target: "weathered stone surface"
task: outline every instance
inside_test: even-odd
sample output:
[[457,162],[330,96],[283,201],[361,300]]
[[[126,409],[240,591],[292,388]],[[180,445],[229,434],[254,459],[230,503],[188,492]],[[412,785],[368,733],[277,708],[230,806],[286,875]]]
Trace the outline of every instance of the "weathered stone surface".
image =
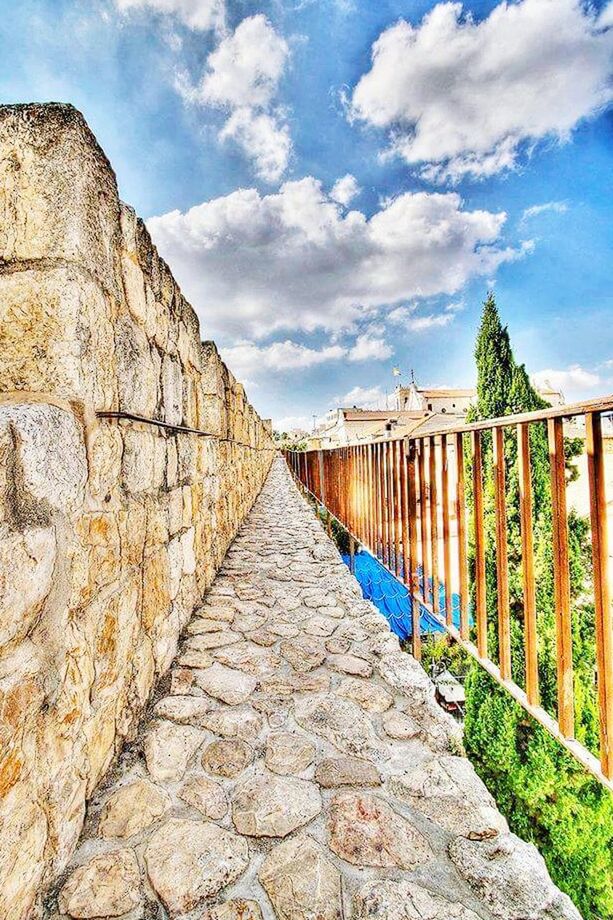
[[433,893],[414,882],[406,881],[379,880],[366,883],[360,890],[355,898],[353,920],[367,920],[374,917],[380,920],[480,920],[479,916],[460,902],[452,899],[451,892],[449,899]]
[[205,716],[218,704],[209,698],[183,695],[172,695],[161,699],[155,706],[155,714],[161,718],[184,724],[201,725]]
[[450,856],[460,874],[483,901],[494,916],[507,920],[520,920],[529,917],[581,920],[579,913],[568,897],[553,885],[542,858],[534,846],[528,844],[511,834],[502,834],[492,839],[474,841],[461,837],[455,838],[449,846]]
[[171,802],[170,797],[164,789],[143,778],[139,778],[115,790],[106,801],[100,815],[98,829],[102,837],[129,838],[139,833],[163,816],[170,806]]
[[190,637],[185,646],[186,649],[192,651],[204,651],[230,645],[241,640],[241,636],[237,633],[229,630],[224,630],[220,631],[199,633]]
[[327,857],[324,850],[311,836],[303,835],[279,844],[266,858],[259,872],[259,878],[269,897],[279,920],[343,920],[343,913],[340,872]]
[[314,639],[306,638],[301,638],[293,640],[291,639],[281,642],[281,653],[296,671],[303,673],[309,672],[320,665],[324,660],[326,656],[325,649],[320,642]]
[[345,786],[378,786],[382,782],[380,774],[376,767],[371,762],[353,757],[340,757],[336,758],[328,758],[320,762],[315,771],[315,779],[323,788],[331,788]]
[[226,667],[216,662],[209,668],[199,673],[196,678],[198,685],[210,695],[230,705],[236,705],[246,702],[257,686],[256,679],[237,670]]
[[259,687],[262,692],[273,695],[284,696],[292,696],[297,693],[318,693],[328,690],[330,685],[330,675],[324,672],[315,674],[282,674],[269,678],[262,679],[259,683]]
[[233,899],[218,906],[206,910],[202,916],[201,920],[263,920],[262,913],[258,904],[254,900]]
[[338,622],[333,618],[322,616],[315,616],[306,621],[303,628],[306,634],[318,637],[330,637],[338,626]]
[[386,756],[387,751],[377,736],[372,724],[361,709],[352,702],[330,695],[297,701],[295,705],[295,718],[302,727],[325,738],[333,744],[343,753],[365,756]]
[[195,908],[206,898],[215,894],[242,874],[248,865],[248,847],[244,839],[209,822],[175,819],[169,819],[150,838],[144,856],[148,877],[153,888],[171,915],[185,913]]
[[473,839],[493,837],[508,830],[507,822],[497,810],[493,799],[466,758],[451,756],[432,757],[402,774],[392,777],[387,784],[390,792],[451,832]]
[[181,779],[191,758],[203,742],[206,737],[205,733],[192,726],[179,725],[166,721],[162,721],[147,733],[144,744],[145,759],[149,772],[154,779],[161,781],[173,781]]
[[348,678],[342,681],[337,691],[339,695],[356,703],[369,713],[383,713],[393,705],[393,696],[383,687],[373,682],[368,682],[358,678]]
[[200,724],[209,730],[226,738],[238,738],[244,741],[253,741],[263,728],[263,719],[250,707],[237,706],[231,707],[218,708],[201,717]]
[[330,847],[337,855],[355,865],[410,869],[432,858],[432,852],[425,838],[405,819],[396,813],[384,799],[367,793],[353,792],[338,793],[331,803],[329,817]]
[[406,714],[396,709],[385,713],[383,717],[383,726],[386,733],[390,738],[401,740],[408,740],[414,738],[419,737],[422,732],[417,722],[412,718]]
[[232,801],[232,815],[234,824],[239,833],[257,837],[283,837],[309,822],[321,812],[322,802],[318,787],[313,783],[293,777],[280,777],[269,773],[251,778],[236,788]]
[[138,906],[142,901],[140,873],[134,852],[130,849],[121,849],[92,857],[89,861],[73,870],[60,892],[58,903],[61,911],[76,920],[89,920],[93,918],[120,917]]
[[265,762],[268,769],[280,775],[297,774],[303,772],[313,761],[315,753],[315,747],[310,741],[299,733],[279,732],[269,736],[266,748]]
[[181,799],[197,809],[206,817],[214,821],[221,820],[225,815],[228,809],[228,802],[222,786],[218,783],[206,777],[198,776],[193,776],[184,783],[179,794]]
[[344,673],[366,678],[371,676],[373,672],[372,665],[367,661],[352,654],[336,655],[333,654],[328,656],[328,661],[333,668]]
[[239,642],[241,643],[219,650],[215,654],[215,658],[223,664],[252,675],[260,677],[270,676],[276,673],[279,667],[280,659],[278,655],[266,648],[260,647],[249,642]]
[[240,740],[222,740],[213,742],[207,746],[202,755],[202,767],[210,773],[229,778],[234,778],[244,771],[253,758],[253,750],[248,744]]

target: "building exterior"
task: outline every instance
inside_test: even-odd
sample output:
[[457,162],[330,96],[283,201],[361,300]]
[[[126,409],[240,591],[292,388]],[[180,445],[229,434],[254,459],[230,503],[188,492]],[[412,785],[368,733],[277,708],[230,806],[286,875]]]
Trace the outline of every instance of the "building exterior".
[[476,388],[420,388],[413,382],[407,387],[398,387],[395,392],[397,407],[402,410],[427,412],[453,415],[463,418],[476,398]]

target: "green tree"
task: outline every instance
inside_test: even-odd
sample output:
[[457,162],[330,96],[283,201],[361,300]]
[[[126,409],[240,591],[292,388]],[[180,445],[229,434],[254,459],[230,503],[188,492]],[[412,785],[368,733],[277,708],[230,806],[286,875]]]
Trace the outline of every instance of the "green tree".
[[[465,731],[466,750],[517,834],[537,844],[556,883],[570,895],[587,920],[613,919],[613,798],[537,723],[475,663],[468,674]],[[534,505],[535,560],[537,599],[539,678],[542,705],[555,716],[556,695],[555,618],[552,555],[552,530],[547,437],[544,425],[532,425],[530,435]],[[507,328],[502,325],[492,293],[486,299],[476,346],[477,402],[471,417],[479,419],[538,409],[547,405],[532,386],[524,366],[515,362]],[[585,521],[572,512],[569,516],[569,542],[573,612],[573,650],[577,738],[593,750],[597,750],[598,730],[594,680],[594,607],[581,600],[589,577],[588,527]],[[505,439],[513,679],[522,686],[525,679],[517,459],[516,441],[511,433]],[[484,438],[486,561],[489,645],[494,659],[497,653],[495,526],[491,469],[491,439]],[[569,480],[575,473],[572,461],[582,442],[567,441],[566,450]]]

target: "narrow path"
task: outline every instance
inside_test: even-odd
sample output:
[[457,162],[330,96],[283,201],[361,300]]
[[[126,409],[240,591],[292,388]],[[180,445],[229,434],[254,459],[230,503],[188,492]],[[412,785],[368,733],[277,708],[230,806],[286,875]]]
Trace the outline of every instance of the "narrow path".
[[203,604],[189,624],[180,653],[154,703],[137,741],[125,751],[112,777],[91,804],[83,837],[72,864],[47,904],[45,917],[217,920],[457,920],[579,917],[569,901],[552,885],[538,852],[513,836],[462,752],[457,727],[434,703],[432,687],[420,666],[403,651],[374,607],[366,601],[312,511],[296,489],[282,460],[276,460],[263,490]]

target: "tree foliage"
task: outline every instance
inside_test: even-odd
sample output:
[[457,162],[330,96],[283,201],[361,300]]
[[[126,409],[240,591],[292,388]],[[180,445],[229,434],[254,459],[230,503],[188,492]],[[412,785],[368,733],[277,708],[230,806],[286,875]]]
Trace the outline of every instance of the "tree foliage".
[[[613,798],[566,751],[475,663],[468,674],[465,731],[466,750],[516,833],[538,846],[556,883],[571,896],[586,920],[613,919]],[[544,424],[530,426],[538,635],[538,657],[541,703],[551,714],[556,715],[556,658],[551,506],[547,436]],[[515,363],[507,328],[502,326],[494,297],[490,292],[485,303],[475,351],[478,377],[476,406],[472,418],[486,418],[539,409],[547,405],[533,387],[523,365]],[[595,688],[594,609],[584,599],[590,576],[588,522],[571,512],[569,516],[569,544],[573,617],[573,649],[576,737],[596,753],[598,748],[598,721]],[[512,655],[513,679],[523,687],[525,679],[517,453],[515,437],[510,433],[505,436]],[[495,527],[491,439],[484,438],[484,467],[488,640],[492,658],[497,654]],[[572,460],[582,446],[581,441],[567,440],[565,447],[569,480],[577,475]]]

